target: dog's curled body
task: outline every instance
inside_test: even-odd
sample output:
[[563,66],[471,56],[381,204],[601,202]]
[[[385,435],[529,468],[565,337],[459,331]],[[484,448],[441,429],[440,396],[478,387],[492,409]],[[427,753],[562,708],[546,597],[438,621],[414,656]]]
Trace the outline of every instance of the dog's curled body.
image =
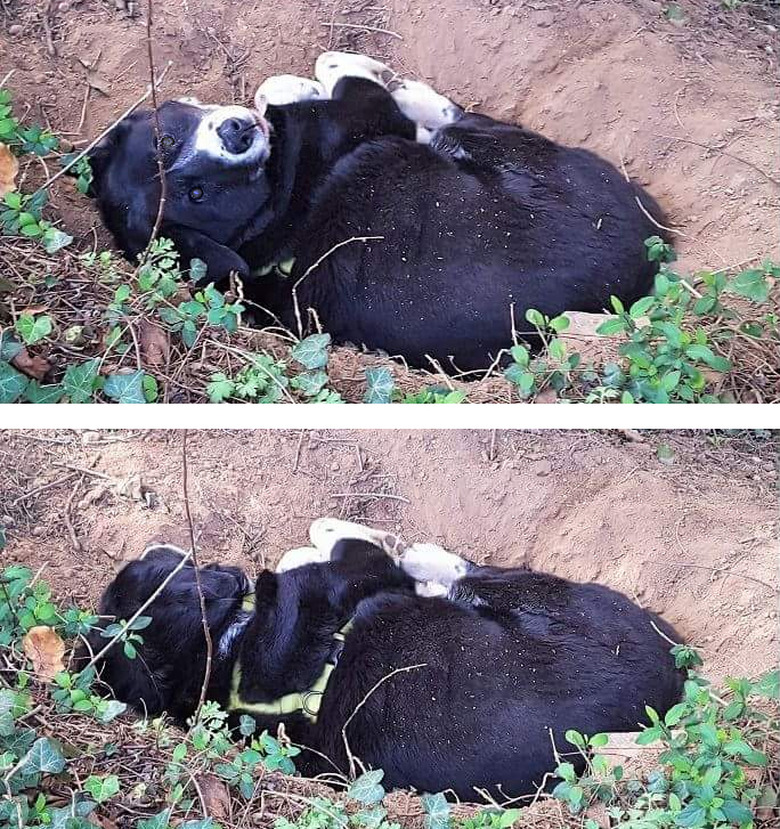
[[[638,729],[647,704],[662,713],[678,701],[683,680],[659,631],[673,640],[677,634],[659,618],[609,588],[595,584],[579,584],[542,573],[468,566],[468,572],[451,586],[447,597],[425,598],[415,594],[415,581],[372,543],[352,540],[336,544],[330,562],[308,565],[282,573],[261,573],[256,584],[255,609],[227,650],[216,658],[208,696],[227,705],[237,659],[241,667],[240,698],[261,703],[311,686],[331,653],[334,634],[351,620],[350,628],[314,722],[300,713],[283,717],[255,714],[259,728],[275,732],[281,719],[290,739],[314,750],[302,752],[298,766],[305,775],[350,768],[347,749],[370,767],[385,769],[385,785],[431,792],[449,790],[464,799],[474,798],[477,787],[503,798],[533,793],[555,766],[553,744],[566,751],[565,730],[572,728],[588,734]],[[197,594],[186,566],[148,611],[155,621],[145,629],[138,660],[128,661],[117,647],[105,658],[103,676],[119,698],[153,714],[165,709],[182,721],[194,711],[203,676],[203,640]],[[151,557],[127,566],[105,594],[101,612],[126,618],[176,562]],[[204,568],[210,627],[217,643],[240,615],[244,588],[231,569]],[[236,724],[241,710],[231,712]]]
[[[161,104],[158,117],[173,144],[165,159],[167,195],[160,235],[173,239],[185,270],[194,256],[206,262],[209,281],[219,281],[236,271],[260,324],[281,324],[301,334],[310,328],[308,308],[338,344],[348,342],[402,356],[409,365],[429,367],[433,358],[448,372],[484,370],[509,347],[518,329],[533,345],[541,342],[525,322],[529,308],[553,317],[566,311],[601,312],[615,295],[627,306],[651,291],[658,264],[647,260],[644,239],[663,232],[664,215],[652,196],[594,153],[555,142],[525,128],[467,112],[432,132],[428,145],[415,142],[416,124],[402,112],[389,91],[365,78],[344,76],[335,86],[333,98],[270,106],[264,114],[269,138],[255,128],[258,149],[225,161],[224,153],[193,152],[193,140],[213,116],[211,109],[178,102]],[[144,250],[157,216],[159,190],[151,113],[140,110],[118,125],[90,154],[94,178],[91,190],[119,247],[132,258]],[[293,260],[290,274],[282,277],[273,266]]]

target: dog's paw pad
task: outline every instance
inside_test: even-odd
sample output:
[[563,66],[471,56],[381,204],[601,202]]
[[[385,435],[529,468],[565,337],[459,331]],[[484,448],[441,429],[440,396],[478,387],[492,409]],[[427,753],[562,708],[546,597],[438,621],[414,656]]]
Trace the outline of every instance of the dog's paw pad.
[[276,566],[276,572],[281,573],[314,563],[320,563],[327,562],[329,557],[323,553],[320,549],[313,547],[300,547],[289,551],[284,554]]
[[309,100],[327,99],[324,86],[315,80],[297,76],[286,74],[271,77],[267,79],[259,86],[255,96],[255,107],[263,113],[266,105],[279,106]]
[[330,51],[322,53],[318,58],[315,65],[315,76],[325,88],[328,97],[332,96],[333,91],[338,81],[345,77],[356,77],[365,78],[385,87],[394,74],[388,66],[367,56],[343,52]]

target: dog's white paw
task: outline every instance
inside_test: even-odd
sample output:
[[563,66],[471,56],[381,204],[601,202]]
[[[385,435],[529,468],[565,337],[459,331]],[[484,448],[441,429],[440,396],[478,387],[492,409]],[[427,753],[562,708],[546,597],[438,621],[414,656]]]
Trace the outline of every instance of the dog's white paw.
[[146,547],[140,557],[143,561],[151,552],[158,550],[173,553],[183,558],[187,556],[187,552],[178,546],[169,543],[153,542]]
[[256,109],[262,113],[267,105],[277,106],[309,100],[325,99],[327,96],[322,85],[315,80],[287,74],[269,77],[259,86],[254,98]]
[[311,543],[330,558],[333,548],[340,540],[349,539],[361,539],[378,546],[393,558],[397,558],[403,550],[403,542],[395,535],[382,530],[370,528],[363,525],[334,518],[325,517],[315,520],[310,527],[309,535]]
[[432,581],[425,582],[415,582],[415,592],[417,596],[424,597],[445,597],[448,595],[449,589],[446,585]]
[[314,563],[322,563],[328,561],[329,556],[319,549],[315,547],[300,547],[289,551],[284,554],[276,566],[276,572],[281,573]]
[[318,58],[315,65],[315,77],[323,86],[328,97],[332,97],[333,90],[340,79],[344,77],[356,77],[365,78],[385,87],[387,83],[395,74],[388,66],[367,56],[343,52],[329,51],[321,54]]
[[425,83],[411,80],[404,80],[393,83],[390,88],[391,94],[403,113],[418,125],[418,143],[430,143],[430,133],[442,127],[455,123],[463,113],[460,107]]
[[403,570],[428,590],[434,590],[436,585],[442,588],[442,592],[437,593],[431,592],[423,594],[419,591],[420,585],[418,585],[418,595],[442,595],[448,592],[453,583],[468,573],[468,563],[458,555],[449,552],[437,545],[425,543],[416,543],[408,547],[401,557],[400,565]]

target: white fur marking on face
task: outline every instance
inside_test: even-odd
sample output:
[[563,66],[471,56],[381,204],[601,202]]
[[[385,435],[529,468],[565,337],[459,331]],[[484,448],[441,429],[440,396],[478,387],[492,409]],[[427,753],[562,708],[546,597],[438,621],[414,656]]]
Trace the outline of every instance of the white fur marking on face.
[[318,58],[315,65],[315,76],[324,88],[328,98],[332,97],[333,91],[338,81],[345,77],[358,77],[365,78],[384,87],[386,86],[384,79],[394,74],[388,66],[367,56],[342,52],[331,51],[322,53]]
[[327,562],[330,557],[324,552],[314,547],[300,547],[289,551],[284,554],[276,566],[276,572],[281,573],[304,566],[308,564]]
[[410,546],[401,556],[400,565],[405,572],[419,582],[439,584],[443,589],[443,593],[447,593],[454,582],[466,575],[469,566],[461,557],[447,551],[435,544],[417,543]]
[[229,153],[223,146],[217,131],[224,122],[231,118],[236,118],[242,121],[257,121],[257,113],[242,106],[219,106],[194,104],[203,114],[190,145],[169,169],[170,172],[185,166],[198,154],[204,154],[211,158],[219,159],[227,165],[236,164],[247,165],[263,159],[268,154],[268,141],[264,130],[258,126],[253,137],[253,143],[247,151],[239,155]]
[[262,110],[258,103],[258,98],[263,98],[267,104],[278,106],[309,100],[323,99],[327,98],[323,85],[315,80],[292,75],[284,74],[267,78],[259,87],[255,95],[255,105],[257,109]]
[[398,537],[390,533],[352,522],[327,517],[318,519],[311,524],[309,534],[312,544],[324,553],[329,561],[334,546],[341,540],[350,539],[360,539],[379,546],[386,553],[395,559],[403,548],[403,544]]

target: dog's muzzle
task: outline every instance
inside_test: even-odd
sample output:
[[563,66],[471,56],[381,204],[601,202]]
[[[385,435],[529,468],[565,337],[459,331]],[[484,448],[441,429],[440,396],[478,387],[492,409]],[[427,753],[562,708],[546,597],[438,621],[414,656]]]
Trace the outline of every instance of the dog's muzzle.
[[183,166],[195,156],[203,155],[229,165],[249,166],[266,161],[270,153],[270,128],[261,111],[238,106],[219,106],[205,105],[188,101],[189,105],[200,110],[200,118],[192,141],[187,149],[174,164],[174,168]]

